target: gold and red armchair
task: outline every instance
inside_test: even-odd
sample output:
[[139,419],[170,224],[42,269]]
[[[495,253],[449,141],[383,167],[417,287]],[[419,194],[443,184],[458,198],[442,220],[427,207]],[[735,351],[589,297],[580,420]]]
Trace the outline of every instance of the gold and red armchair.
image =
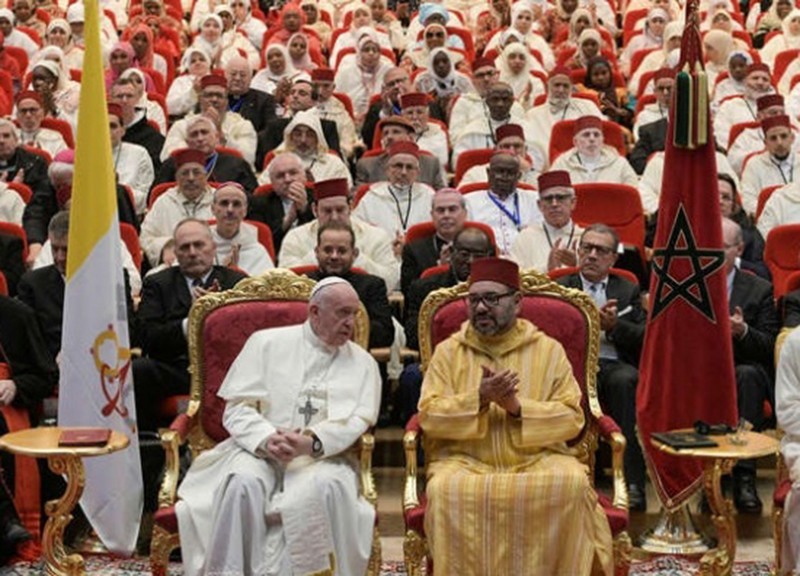
[[[316,282],[283,269],[275,269],[261,276],[242,280],[232,290],[206,295],[196,301],[189,314],[188,338],[191,380],[190,398],[186,412],[178,416],[169,428],[160,430],[161,441],[166,453],[165,477],[159,493],[159,508],[155,514],[150,559],[152,575],[166,576],[170,552],[180,545],[175,507],[179,477],[179,449],[186,443],[193,458],[229,436],[222,424],[224,401],[217,397],[217,391],[230,367],[249,336],[257,330],[298,324],[306,321],[308,299]],[[377,508],[377,496],[371,466],[374,437],[366,432],[354,448],[359,466],[359,475],[362,495]],[[378,576],[380,569],[381,553],[377,514],[368,574]],[[362,305],[353,340],[366,349],[369,336],[369,320]]]
[[[531,271],[521,273],[521,286],[523,297],[521,315],[563,345],[578,382],[584,392],[582,403],[586,417],[584,429],[570,444],[574,455],[589,468],[589,480],[594,483],[595,452],[600,438],[609,443],[612,451],[613,493],[611,497],[598,492],[599,501],[607,517],[614,540],[615,575],[628,574],[632,546],[627,530],[629,520],[627,490],[624,477],[623,462],[625,440],[617,424],[601,410],[597,394],[596,381],[599,353],[600,323],[596,307],[590,297],[582,292],[557,285],[544,276]],[[403,507],[406,532],[404,542],[404,559],[409,576],[419,576],[423,561],[427,562],[427,574],[433,574],[433,567],[428,553],[424,525],[426,502],[425,493],[418,488],[418,452],[422,430],[415,415],[407,424],[403,442],[406,458],[406,473],[403,497]],[[422,370],[427,368],[436,345],[458,330],[467,317],[467,284],[461,283],[454,287],[437,290],[426,297],[419,314],[419,339]]]

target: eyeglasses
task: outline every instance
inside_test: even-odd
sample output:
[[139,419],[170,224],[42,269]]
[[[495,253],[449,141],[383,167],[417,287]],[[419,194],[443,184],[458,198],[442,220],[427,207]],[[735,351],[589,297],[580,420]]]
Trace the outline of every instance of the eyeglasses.
[[473,249],[457,246],[453,246],[453,254],[463,258],[472,257],[476,258],[485,257],[489,255],[488,251],[481,249]]
[[441,38],[445,37],[445,33],[441,32],[433,32],[429,33],[426,33],[425,36],[427,38]]
[[578,248],[581,253],[585,254],[589,254],[593,251],[596,251],[597,254],[601,256],[607,256],[613,254],[614,249],[610,247],[595,244],[585,243],[581,243]]
[[40,111],[41,109],[42,108],[35,107],[33,108],[18,108],[18,114],[21,115],[34,114]]
[[553,195],[543,196],[538,200],[544,204],[550,204],[554,202],[558,204],[565,203],[573,198],[573,195],[569,194],[551,194]]
[[481,303],[490,308],[497,307],[502,299],[509,296],[515,295],[517,291],[510,291],[505,293],[495,293],[473,294],[468,294],[468,300],[470,307],[474,308],[478,307]]

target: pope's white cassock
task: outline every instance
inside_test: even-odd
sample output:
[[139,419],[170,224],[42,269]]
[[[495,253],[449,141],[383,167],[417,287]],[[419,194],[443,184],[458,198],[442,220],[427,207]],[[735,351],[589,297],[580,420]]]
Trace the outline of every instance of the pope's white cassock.
[[791,574],[800,573],[800,331],[796,327],[785,340],[781,348],[776,377],[776,412],[778,425],[785,433],[781,441],[781,451],[792,482],[792,487],[785,504],[785,515],[783,529],[783,542],[781,563],[782,573]]
[[[355,465],[343,455],[377,419],[380,400],[380,378],[377,364],[367,352],[350,341],[338,348],[324,344],[307,324],[258,331],[250,337],[232,366],[217,394],[227,402],[222,423],[232,436],[196,458],[180,487],[177,511],[185,574],[245,574],[257,576],[294,576],[328,572],[335,557],[335,575],[364,575],[370,556],[375,510],[360,494]],[[267,438],[279,429],[310,430],[321,440],[325,454],[317,460],[305,455],[294,459],[285,469],[274,461],[265,459]],[[273,521],[279,514],[281,523]]]

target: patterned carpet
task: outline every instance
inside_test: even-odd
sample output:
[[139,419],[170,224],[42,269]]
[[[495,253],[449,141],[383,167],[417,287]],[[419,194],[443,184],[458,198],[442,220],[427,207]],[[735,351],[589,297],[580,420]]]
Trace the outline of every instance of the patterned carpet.
[[[697,574],[697,563],[687,560],[670,557],[661,557],[648,562],[634,564],[630,572],[630,576],[687,576]],[[95,557],[88,559],[86,563],[87,573],[94,575],[106,574],[117,576],[142,576],[150,573],[147,562],[140,560],[113,560]],[[22,563],[13,566],[0,568],[0,576],[40,576],[45,573],[43,563]],[[734,568],[733,576],[765,576],[770,574],[771,565],[766,562],[737,563]],[[407,574],[401,563],[390,562],[383,565],[381,576],[399,576]],[[179,576],[183,573],[180,564],[173,564],[169,572],[170,576]]]

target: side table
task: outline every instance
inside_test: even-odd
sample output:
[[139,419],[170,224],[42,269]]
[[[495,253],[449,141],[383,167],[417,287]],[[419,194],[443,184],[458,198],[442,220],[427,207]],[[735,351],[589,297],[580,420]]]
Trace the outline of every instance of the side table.
[[731,472],[734,465],[738,460],[752,459],[777,453],[779,449],[779,441],[761,433],[750,431],[739,433],[740,443],[732,442],[732,434],[710,437],[719,445],[715,447],[675,449],[655,439],[650,439],[654,446],[664,452],[674,456],[698,458],[702,460],[704,473],[703,485],[712,513],[712,518],[718,534],[718,548],[709,551],[701,558],[699,574],[703,576],[727,576],[731,574],[736,552],[736,527],[732,500],[724,498],[721,486],[722,476]]
[[47,502],[45,508],[48,519],[45,525],[43,535],[43,548],[47,574],[54,576],[76,575],[85,573],[83,557],[78,553],[67,554],[63,542],[64,530],[72,519],[72,512],[82,494],[85,483],[85,476],[82,458],[106,455],[126,448],[129,444],[128,436],[114,430],[105,446],[80,447],[67,447],[59,446],[59,438],[64,428],[56,427],[40,427],[13,432],[0,437],[0,450],[37,458],[46,458],[50,469],[56,474],[66,475],[67,485],[64,495],[60,499]]

